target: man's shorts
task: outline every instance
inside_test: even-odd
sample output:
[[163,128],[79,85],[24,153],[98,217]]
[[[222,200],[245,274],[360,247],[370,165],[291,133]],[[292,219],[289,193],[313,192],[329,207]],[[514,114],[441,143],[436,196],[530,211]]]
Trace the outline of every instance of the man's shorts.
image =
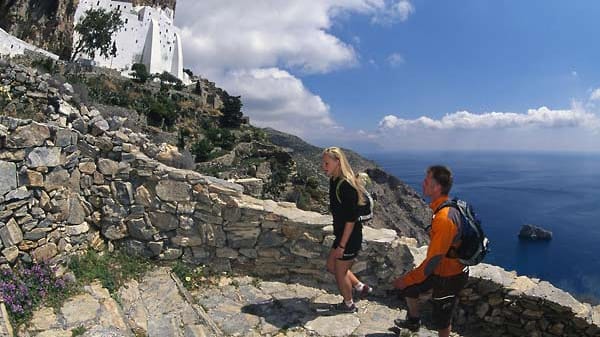
[[432,313],[433,328],[437,330],[447,328],[450,324],[458,302],[458,294],[464,287],[468,280],[468,269],[465,271],[455,276],[444,277],[433,275],[429,277],[422,283],[410,286],[400,291],[399,295],[403,297],[412,298],[418,298],[420,294],[433,288],[432,300],[433,304]]

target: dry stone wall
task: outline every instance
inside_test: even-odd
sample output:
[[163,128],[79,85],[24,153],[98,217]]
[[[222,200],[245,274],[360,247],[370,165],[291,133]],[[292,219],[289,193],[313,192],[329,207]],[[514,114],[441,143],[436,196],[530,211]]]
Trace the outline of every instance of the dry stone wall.
[[[95,110],[77,109],[63,101],[60,110],[70,111],[58,125],[46,124],[0,116],[0,233],[3,263],[14,263],[17,259],[38,261],[44,259],[59,259],[70,252],[92,248],[101,249],[105,242],[132,253],[148,257],[168,260],[181,258],[189,262],[208,265],[215,270],[229,271],[233,268],[242,269],[264,276],[309,275],[313,278],[328,279],[323,273],[323,262],[333,240],[330,217],[297,209],[293,204],[256,199],[243,194],[242,186],[191,171],[172,168],[148,157],[142,150],[148,141],[144,136],[123,128],[115,129]],[[391,250],[387,248],[396,237],[392,230],[372,230],[375,240],[367,245],[366,254],[376,259],[377,263],[358,265],[377,284],[404,271],[402,267],[413,261],[408,248]]]
[[600,305],[593,307],[586,303],[579,302],[569,294],[555,287],[548,282],[521,276],[517,276],[515,272],[508,272],[498,267],[485,264],[472,268],[468,287],[463,292],[461,298],[461,307],[455,324],[466,331],[478,331],[480,336],[513,336],[552,337],[567,336],[571,337],[600,336]]

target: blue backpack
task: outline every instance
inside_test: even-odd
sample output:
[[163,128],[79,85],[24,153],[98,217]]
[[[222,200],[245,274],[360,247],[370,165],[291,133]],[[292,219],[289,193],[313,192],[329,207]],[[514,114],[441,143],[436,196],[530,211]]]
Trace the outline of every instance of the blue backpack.
[[461,263],[467,266],[471,266],[479,264],[490,250],[489,246],[490,242],[485,235],[481,226],[481,222],[476,215],[471,205],[465,201],[456,198],[451,200],[447,200],[435,210],[434,214],[446,207],[452,207],[458,210],[461,216],[461,222],[458,227],[461,243],[457,248],[451,248],[446,256],[453,258],[458,258]]

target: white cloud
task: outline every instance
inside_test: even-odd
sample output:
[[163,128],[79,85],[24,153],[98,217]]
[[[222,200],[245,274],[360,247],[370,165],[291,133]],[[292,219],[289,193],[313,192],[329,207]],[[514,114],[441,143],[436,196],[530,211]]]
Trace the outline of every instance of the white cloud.
[[405,129],[381,130],[376,141],[380,148],[386,150],[511,150],[544,151],[550,150],[563,151],[600,151],[599,134],[593,130],[582,128],[578,129],[568,128],[527,128],[461,130],[453,129]]
[[372,22],[382,24],[391,24],[400,21],[406,21],[408,18],[415,10],[412,4],[407,0],[402,0],[398,1],[387,1],[387,10],[378,12],[372,19]]
[[406,62],[403,56],[399,53],[393,53],[389,55],[386,60],[392,67],[396,67]]
[[498,112],[475,114],[465,111],[461,111],[446,115],[439,119],[422,116],[415,119],[406,119],[393,115],[388,115],[382,118],[379,123],[377,142],[381,147],[388,150],[409,149],[450,149],[473,150],[477,149],[496,150],[591,150],[596,151],[600,150],[600,116],[583,109],[581,103],[574,102],[570,110],[552,110],[546,107],[531,109],[525,114]]
[[232,71],[223,78],[223,84],[230,93],[243,93],[242,99],[244,106],[243,112],[250,117],[252,124],[259,126],[269,126],[285,132],[289,132],[299,135],[305,135],[308,130],[313,131],[337,127],[331,118],[329,108],[320,97],[309,92],[300,80],[296,78],[286,71],[275,68],[260,69]]
[[598,89],[593,90],[590,96],[589,100],[592,101],[600,101],[600,88],[596,88]]
[[[359,58],[352,45],[333,35],[330,30],[336,18],[342,19],[348,15],[365,15],[373,18],[372,22],[387,23],[406,20],[414,9],[408,0],[322,0],[316,1],[294,0],[233,1],[229,0],[181,0],[177,2],[176,25],[182,29],[183,48],[185,67],[213,81],[233,95],[241,95],[245,114],[249,115],[253,124],[272,127],[298,135],[325,134],[338,127],[331,117],[329,107],[319,96],[309,91],[293,73],[324,73],[357,65]],[[349,41],[359,45],[360,40],[356,37]]]
[[184,57],[186,64],[201,73],[213,74],[223,70],[270,67],[274,66],[311,73],[321,73],[357,64],[357,55],[352,46],[328,32],[335,17],[347,13],[354,13],[376,17],[383,14],[405,20],[412,11],[412,5],[406,0],[395,1],[383,0],[333,0],[311,1],[300,0],[240,1],[206,0],[201,1],[179,0],[177,6],[176,23],[182,30],[184,45]]
[[480,114],[476,114],[465,111],[461,111],[446,115],[440,119],[434,119],[423,116],[416,119],[405,119],[392,115],[385,116],[379,123],[380,129],[405,129],[409,128],[441,130],[449,130],[464,129],[468,130],[487,129],[498,129],[532,127],[549,128],[572,127],[578,127],[597,128],[600,124],[600,119],[594,114],[578,108],[574,108],[569,110],[551,110],[546,107],[541,107],[537,109],[531,109],[525,114],[498,112],[493,112]]

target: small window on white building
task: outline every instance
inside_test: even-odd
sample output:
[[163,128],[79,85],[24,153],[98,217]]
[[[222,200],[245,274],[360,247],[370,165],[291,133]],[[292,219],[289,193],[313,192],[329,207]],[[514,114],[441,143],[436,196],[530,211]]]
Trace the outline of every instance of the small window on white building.
[[97,1],[97,4],[95,5],[99,6],[100,2],[101,1]]

